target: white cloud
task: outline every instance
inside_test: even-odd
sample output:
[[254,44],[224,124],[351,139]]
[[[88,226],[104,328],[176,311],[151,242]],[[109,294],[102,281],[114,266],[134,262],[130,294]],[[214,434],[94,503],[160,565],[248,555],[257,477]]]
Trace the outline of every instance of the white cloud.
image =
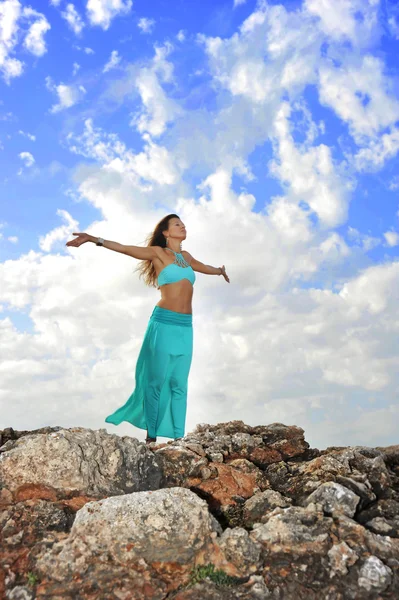
[[330,148],[324,144],[315,147],[305,143],[303,148],[294,143],[290,130],[289,118],[291,111],[289,104],[284,102],[277,113],[274,125],[275,157],[270,163],[270,171],[287,185],[290,195],[299,202],[305,201],[317,215],[321,226],[331,228],[343,223],[347,218],[348,203],[351,186],[350,182],[340,179],[332,159]]
[[176,117],[182,114],[182,111],[177,103],[168,98],[161,84],[162,82],[170,83],[173,79],[173,65],[165,59],[172,50],[173,46],[169,43],[162,47],[155,47],[155,55],[149,66],[141,68],[135,79],[135,85],[142,99],[143,108],[134,115],[130,123],[133,126],[142,134],[148,133],[155,137],[162,135],[165,131],[168,124],[173,121]]
[[118,54],[118,50],[113,50],[108,61],[104,67],[103,70],[104,73],[107,72],[117,66],[120,62],[121,58]]
[[186,37],[184,30],[179,30],[178,35],[177,33],[176,37],[179,42],[181,42],[185,41]]
[[18,131],[19,134],[25,136],[23,137],[28,137],[31,141],[35,141],[36,140],[36,136],[32,134],[25,132],[21,130]]
[[75,7],[72,3],[68,3],[65,10],[61,11],[61,15],[67,22],[69,26],[74,32],[77,36],[81,33],[85,25],[83,19],[77,11]]
[[[39,57],[43,55],[47,50],[44,39],[45,33],[50,29],[50,25],[44,15],[29,7],[22,7],[18,0],[4,0],[0,5],[0,70],[6,83],[9,84],[12,78],[20,76],[23,72],[24,68],[24,62],[12,56],[16,51],[19,39],[23,37],[23,47],[30,53]],[[21,23],[25,24],[26,21],[28,24],[28,31],[21,31]]]
[[361,148],[357,151],[353,157],[353,161],[356,167],[360,171],[371,171],[375,169],[380,169],[385,163],[389,159],[393,158],[399,151],[399,128],[394,128],[388,133],[384,133],[377,138],[369,141],[367,147]]
[[78,228],[78,222],[65,210],[57,209],[56,214],[60,216],[64,221],[64,225],[57,227],[50,231],[45,235],[39,237],[39,247],[44,252],[51,252],[58,241],[65,243],[65,239],[71,236],[72,232]]
[[399,233],[395,231],[388,231],[383,233],[384,236],[388,246],[393,247],[399,245]]
[[51,107],[50,112],[52,113],[56,113],[60,111],[71,107],[81,101],[86,93],[84,86],[66,85],[62,83],[55,85],[52,81],[51,77],[47,76],[46,79],[46,88],[58,95],[59,102]]
[[76,74],[80,69],[81,68],[79,64],[75,62],[73,64],[73,76],[76,75]]
[[107,134],[99,128],[95,128],[91,119],[86,119],[84,133],[80,137],[68,133],[67,142],[71,151],[77,154],[97,160],[102,164],[102,171],[114,176],[118,175],[128,180],[139,189],[151,189],[151,184],[155,183],[159,185],[171,185],[176,183],[179,175],[179,171],[170,154],[165,148],[152,142],[150,136],[144,134],[143,137],[146,143],[142,152],[136,154],[129,150],[124,143],[120,141],[116,134]]
[[144,18],[140,18],[138,22],[138,26],[142,33],[152,33],[153,30],[155,25],[155,20],[153,19],[142,17]]
[[356,244],[362,248],[366,252],[373,249],[381,243],[380,238],[371,236],[360,232],[354,227],[348,226],[347,231],[348,238],[351,240],[352,244]]
[[235,9],[238,6],[245,4],[248,1],[246,0],[234,0],[234,5],[233,5]]
[[177,105],[171,100],[168,99],[158,80],[156,73],[150,69],[142,68],[136,80],[136,85],[140,94],[144,108],[137,114],[132,119],[130,124],[136,127],[141,134],[147,132],[156,137],[164,133],[168,122],[174,119],[179,112]]
[[19,153],[19,156],[24,163],[26,167],[31,167],[35,162],[35,160],[33,156],[30,152],[25,152],[27,151]]
[[24,40],[24,47],[30,52],[36,56],[40,57],[48,51],[44,39],[44,35],[51,27],[44,15],[35,10],[34,10],[29,7],[24,7],[21,15],[29,20],[32,18],[35,19],[33,23],[30,26]]
[[389,181],[388,187],[391,191],[395,191],[395,190],[399,189],[399,175],[394,177],[393,178],[390,182]]
[[91,25],[97,25],[106,30],[110,27],[111,21],[117,16],[123,16],[129,13],[133,5],[132,0],[88,0],[86,8],[88,17]]
[[75,44],[74,43],[73,48],[77,50],[82,51],[86,54],[90,55],[95,53],[94,50],[89,47],[82,48],[81,46]]
[[305,0],[304,7],[310,14],[317,16],[320,20],[320,27],[325,34],[336,41],[343,41],[347,38],[356,45],[362,45],[366,43],[370,40],[370,36],[374,35],[378,22],[379,0]]
[[373,137],[381,132],[384,128],[393,126],[399,118],[399,101],[393,93],[391,80],[383,73],[384,67],[381,59],[367,54],[361,60],[360,64],[357,64],[349,58],[341,67],[334,67],[325,63],[320,67],[320,101],[324,104],[331,107],[342,120],[348,123],[352,135],[357,143],[363,143],[365,137]]

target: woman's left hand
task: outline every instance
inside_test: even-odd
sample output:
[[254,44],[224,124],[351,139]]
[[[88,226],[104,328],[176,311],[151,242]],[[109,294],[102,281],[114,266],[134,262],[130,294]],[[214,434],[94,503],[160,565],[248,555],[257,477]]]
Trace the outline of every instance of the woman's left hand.
[[220,267],[222,271],[221,274],[222,275],[223,275],[226,281],[230,283],[229,277],[227,275],[225,271],[225,266],[223,265],[224,266]]

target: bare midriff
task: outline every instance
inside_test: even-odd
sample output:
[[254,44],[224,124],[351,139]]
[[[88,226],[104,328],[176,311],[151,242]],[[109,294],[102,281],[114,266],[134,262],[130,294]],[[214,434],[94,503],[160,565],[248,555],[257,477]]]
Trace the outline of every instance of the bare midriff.
[[[183,279],[179,281],[162,285],[160,288],[162,298],[157,304],[157,306],[173,311],[186,314],[192,314],[192,308],[193,286],[188,279]],[[162,249],[161,258],[158,257],[153,259],[153,262],[157,277],[163,268],[175,262],[175,256],[172,252]],[[184,252],[182,253],[185,259]]]

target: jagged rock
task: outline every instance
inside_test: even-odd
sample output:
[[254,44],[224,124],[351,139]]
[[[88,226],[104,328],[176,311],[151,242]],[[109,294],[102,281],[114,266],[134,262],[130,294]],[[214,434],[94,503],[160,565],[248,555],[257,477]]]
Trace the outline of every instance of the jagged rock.
[[353,517],[356,511],[356,508],[359,502],[359,497],[350,490],[339,484],[333,481],[329,481],[321,484],[314,492],[312,492],[304,502],[303,505],[306,506],[310,503],[320,503],[323,507],[324,512],[328,515],[334,516],[342,513],[348,516]]
[[[154,454],[135,438],[123,437],[108,434],[104,428],[98,431],[76,427],[69,429],[63,429],[47,434],[36,434],[26,435],[14,441],[8,442],[10,446],[0,454],[0,484],[12,497],[15,502],[30,498],[41,498],[53,501],[80,496],[91,498],[97,498],[149,489],[159,488],[162,474],[161,469]],[[3,491],[3,504],[6,497]]]
[[188,473],[193,473],[194,477],[202,466],[206,466],[209,462],[204,455],[200,455],[186,447],[180,445],[177,447],[165,445],[161,448],[155,448],[154,453],[162,470],[163,476],[159,487],[171,487],[179,485],[183,485]]
[[[39,587],[38,598],[49,590],[57,594],[56,581],[64,586],[68,581],[70,591],[86,589],[88,594],[100,585],[104,598],[118,589],[118,574],[121,567],[132,575],[137,563],[146,566],[151,577],[147,582],[154,590],[146,592],[145,598],[159,598],[159,589],[165,595],[187,579],[193,565],[200,564],[205,558],[221,564],[233,575],[241,575],[239,568],[225,560],[214,540],[223,530],[208,510],[206,502],[189,490],[177,487],[110,497],[96,502],[90,502],[78,511],[69,536],[38,557],[36,567],[46,578],[46,584]],[[104,565],[108,566],[107,577],[104,579]],[[117,572],[113,581],[111,577],[115,566]],[[135,588],[141,583],[134,578]],[[141,589],[144,594],[143,583]]]
[[332,546],[328,552],[329,565],[330,571],[330,578],[332,578],[341,575],[346,575],[348,572],[348,568],[355,564],[359,557],[346,542],[340,542]]
[[236,526],[241,524],[242,518],[242,506],[245,500],[253,495],[259,488],[256,482],[256,476],[252,473],[244,473],[230,466],[223,463],[211,463],[216,476],[207,479],[195,478],[187,478],[184,484],[204,498],[206,498],[210,508],[215,515],[230,526]]
[[229,467],[233,467],[236,469],[244,473],[250,473],[255,475],[256,486],[257,485],[261,491],[270,488],[270,484],[268,479],[263,471],[258,467],[248,460],[243,458],[239,458],[228,461]]
[[246,527],[252,527],[255,522],[261,523],[268,519],[268,513],[278,507],[287,507],[292,504],[292,500],[283,496],[278,492],[269,489],[262,492],[258,492],[256,493],[244,503],[243,510],[243,521]]
[[[301,428],[276,423],[251,428],[240,420],[212,425],[202,424],[181,440],[147,446],[135,439],[82,428],[42,428],[34,432],[7,430],[0,431],[0,572],[0,598],[37,598],[93,600],[140,600],[148,599],[204,600],[222,599],[325,600],[396,600],[399,596],[399,445],[379,449],[361,446],[347,447],[309,448]],[[192,576],[192,569],[204,566],[208,576],[200,581]],[[210,575],[209,566],[221,570]]]
[[[301,505],[305,502],[306,498],[323,483],[330,481],[341,481],[345,486],[345,478],[349,478],[354,482],[358,484],[362,491],[362,507],[366,507],[377,498],[391,498],[399,501],[398,480],[394,473],[390,473],[383,460],[381,452],[374,453],[367,449],[346,448],[342,450],[334,450],[331,455],[322,455],[305,463],[281,462],[268,466],[265,472],[270,481],[271,487]],[[350,487],[356,493],[355,484],[347,482],[346,487]]]
[[31,600],[34,598],[31,590],[23,586],[15,586],[14,588],[7,593],[7,600]]
[[260,557],[262,548],[261,544],[250,538],[248,533],[244,528],[237,527],[235,528],[227,528],[220,537],[218,543],[228,561],[235,565],[243,575],[250,575],[258,571],[261,565]]
[[363,588],[367,591],[371,591],[382,592],[389,586],[392,580],[392,570],[388,567],[376,556],[369,556],[364,562],[361,567],[358,582],[359,587]]
[[63,428],[59,426],[53,427],[46,426],[35,430],[15,430],[11,427],[5,428],[4,430],[0,430],[0,452],[4,451],[8,448],[2,448],[7,442],[16,440],[23,436],[28,435],[43,433],[50,433],[59,431]]

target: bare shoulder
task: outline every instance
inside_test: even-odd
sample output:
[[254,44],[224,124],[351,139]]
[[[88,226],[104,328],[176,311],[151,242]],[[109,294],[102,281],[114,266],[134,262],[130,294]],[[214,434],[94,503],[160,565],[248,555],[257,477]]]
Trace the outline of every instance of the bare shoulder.
[[183,256],[190,265],[193,258],[191,254],[188,251],[184,250],[183,249],[182,254]]

